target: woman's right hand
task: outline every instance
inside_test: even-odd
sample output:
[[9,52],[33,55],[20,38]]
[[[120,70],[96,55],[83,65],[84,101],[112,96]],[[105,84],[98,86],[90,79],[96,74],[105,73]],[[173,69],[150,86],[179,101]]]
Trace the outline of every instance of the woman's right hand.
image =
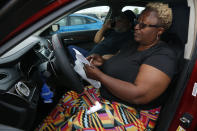
[[104,63],[104,59],[102,58],[103,57],[97,54],[93,54],[91,55],[86,58],[90,63],[91,64],[95,66],[100,66]]

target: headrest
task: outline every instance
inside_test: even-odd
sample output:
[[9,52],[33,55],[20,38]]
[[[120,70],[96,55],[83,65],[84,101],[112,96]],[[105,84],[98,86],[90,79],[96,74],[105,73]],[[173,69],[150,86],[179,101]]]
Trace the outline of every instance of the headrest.
[[134,21],[135,18],[136,20],[136,15],[132,12],[134,11],[128,10],[125,11],[121,13],[121,14],[125,16],[126,16],[126,17],[132,24]]
[[164,36],[164,39],[180,39],[177,41],[181,42],[178,44],[185,44],[187,43],[188,35],[189,16],[189,7],[187,5],[183,4],[170,4],[168,5],[172,8],[173,18],[172,24],[170,28],[165,32],[163,36]]

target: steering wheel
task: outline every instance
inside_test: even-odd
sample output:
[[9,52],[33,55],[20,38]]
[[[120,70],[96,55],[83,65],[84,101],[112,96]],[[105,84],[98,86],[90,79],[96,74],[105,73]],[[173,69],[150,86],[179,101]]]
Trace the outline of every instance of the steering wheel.
[[55,34],[53,35],[52,36],[52,43],[54,50],[54,54],[56,58],[57,63],[65,78],[65,79],[69,80],[69,83],[66,82],[68,81],[63,81],[63,84],[66,85],[71,85],[74,89],[72,90],[76,90],[78,93],[82,93],[83,92],[83,88],[82,83],[81,83],[79,78],[74,70],[71,66],[71,63],[69,61],[66,50],[65,50],[61,39],[59,34]]

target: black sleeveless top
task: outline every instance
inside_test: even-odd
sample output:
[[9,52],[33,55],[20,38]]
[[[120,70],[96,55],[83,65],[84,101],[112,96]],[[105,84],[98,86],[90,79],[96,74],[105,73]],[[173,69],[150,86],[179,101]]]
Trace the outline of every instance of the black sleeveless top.
[[[118,79],[129,82],[134,83],[134,82],[139,71],[139,69],[142,64],[146,64],[154,67],[160,70],[166,74],[172,79],[175,73],[177,60],[176,56],[173,50],[168,47],[166,43],[165,43],[161,41],[160,42],[148,49],[143,51],[137,51],[138,44],[136,42],[128,44],[121,49],[119,54],[114,56],[103,64],[101,68],[102,69],[104,73]],[[103,86],[100,88],[101,96],[108,100],[120,102],[134,107],[137,108],[144,109],[148,109],[155,108],[161,105],[165,99],[167,92],[163,93],[162,95],[151,102],[145,105],[139,105],[131,104],[120,99],[113,95]]]

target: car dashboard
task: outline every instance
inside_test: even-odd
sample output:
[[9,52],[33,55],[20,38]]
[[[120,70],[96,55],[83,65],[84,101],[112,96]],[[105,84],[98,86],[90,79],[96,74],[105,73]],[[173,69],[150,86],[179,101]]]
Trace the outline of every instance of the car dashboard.
[[11,126],[17,127],[23,129],[28,129],[32,124],[35,118],[38,102],[40,98],[40,93],[42,86],[45,81],[44,73],[48,71],[48,66],[50,62],[53,57],[53,52],[51,49],[51,43],[47,40],[39,37],[35,37],[32,39],[28,39],[22,42],[7,53],[0,57],[0,113],[1,119],[0,123],[8,125],[12,124]]

